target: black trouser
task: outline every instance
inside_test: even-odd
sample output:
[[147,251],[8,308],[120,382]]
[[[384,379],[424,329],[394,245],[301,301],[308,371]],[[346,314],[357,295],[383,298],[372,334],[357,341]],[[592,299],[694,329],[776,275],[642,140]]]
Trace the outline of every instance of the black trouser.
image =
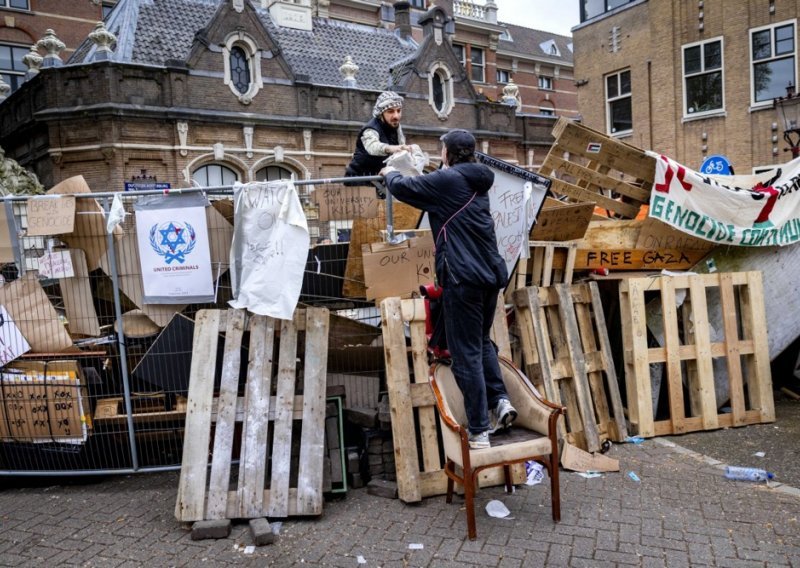
[[489,408],[494,408],[500,398],[508,398],[497,357],[497,351],[489,336],[494,317],[499,289],[486,289],[463,282],[457,284],[449,277],[443,291],[443,298],[447,345],[452,357],[452,369],[457,383],[463,394],[468,425],[471,435],[490,430]]

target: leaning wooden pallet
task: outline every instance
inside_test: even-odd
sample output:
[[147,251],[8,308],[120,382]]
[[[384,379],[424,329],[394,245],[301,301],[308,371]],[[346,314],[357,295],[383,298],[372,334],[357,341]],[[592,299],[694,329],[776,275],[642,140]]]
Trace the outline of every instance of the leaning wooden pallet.
[[[425,330],[425,308],[423,299],[402,300],[396,296],[381,301],[382,325],[386,366],[386,376],[392,420],[392,431],[399,498],[406,502],[417,502],[426,497],[447,494],[447,478],[442,465],[435,413],[435,400],[429,384],[429,368]],[[503,471],[493,469],[481,475],[480,486],[500,485],[504,483]],[[495,334],[499,336],[508,335],[507,326],[503,332],[497,328],[503,326],[506,320],[498,315],[495,320]],[[524,481],[524,467],[515,467],[513,473],[514,483]],[[410,329],[412,368],[408,363],[409,350],[407,346],[405,328],[406,322]],[[507,343],[501,350],[501,354],[508,351]]]
[[549,286],[556,283],[572,283],[577,248],[577,241],[530,241],[530,258],[519,258],[516,271],[515,289],[520,289],[529,286]]
[[[621,281],[620,296],[625,362],[626,389],[630,422],[638,435],[648,437],[775,421],[761,272],[754,272],[722,273],[633,278]],[[665,363],[669,402],[668,419],[654,420],[650,368],[653,363]],[[645,305],[646,293],[655,294],[660,298],[663,312],[663,347],[648,347],[648,312]],[[727,368],[729,400],[718,400],[715,393],[714,359],[723,360]],[[715,330],[709,323],[710,292],[719,293],[722,328]],[[687,395],[690,401],[688,415],[683,401]],[[731,412],[718,411],[728,401]],[[680,310],[676,307],[684,294]]]
[[[278,320],[263,316],[247,316],[243,310],[200,310],[196,319],[187,407],[184,450],[175,514],[179,522],[233,518],[280,517],[321,514],[324,448],[324,420],[329,312],[323,308],[296,309],[293,320]],[[244,397],[238,397],[242,336],[247,329],[250,333],[249,358]],[[292,422],[302,420],[299,461],[296,466],[297,485],[289,486],[294,468],[291,454],[293,430]],[[222,372],[218,396],[213,397],[218,337],[224,330],[225,338]],[[297,376],[298,336],[301,332],[306,336],[302,378]],[[275,332],[280,333],[275,395],[271,396],[273,373]],[[239,457],[232,454],[236,422],[242,422],[241,448]],[[238,476],[233,481],[236,489],[231,490],[231,464],[235,457],[239,458]],[[213,445],[208,475],[212,422],[215,422]],[[270,420],[273,424],[271,444],[268,436]]]
[[529,287],[515,292],[514,297],[521,337],[526,372],[536,385],[543,388],[547,399],[567,406],[567,421],[560,423],[561,433],[570,443],[592,452],[600,451],[603,440],[623,441],[627,436],[627,429],[597,283],[591,282],[576,284],[558,284],[548,287]]
[[[600,208],[608,211],[616,216],[629,219],[636,218],[642,204],[648,204],[655,173],[655,161],[641,150],[593,130],[581,124],[562,117],[557,122],[553,130],[555,140],[538,173],[553,178],[552,191],[556,194],[577,202],[594,202]],[[556,174],[574,178],[575,184],[555,178]],[[607,195],[609,191],[621,196],[619,200]],[[585,166],[575,162],[579,159],[586,161]],[[570,155],[570,160],[565,159],[564,155]]]

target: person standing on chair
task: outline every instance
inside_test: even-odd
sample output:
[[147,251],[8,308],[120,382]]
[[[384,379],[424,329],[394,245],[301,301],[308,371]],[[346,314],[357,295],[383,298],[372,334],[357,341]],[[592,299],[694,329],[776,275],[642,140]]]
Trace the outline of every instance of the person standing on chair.
[[495,345],[491,342],[489,333],[493,322],[499,290],[504,287],[508,279],[506,264],[498,252],[493,221],[490,211],[488,191],[493,186],[494,174],[488,167],[477,162],[475,155],[475,139],[469,131],[456,129],[442,136],[442,169],[421,176],[404,176],[389,166],[381,170],[390,194],[399,200],[427,212],[434,237],[436,277],[443,290],[442,296],[447,344],[452,357],[452,371],[463,395],[469,431],[469,442],[472,449],[490,448],[489,434],[493,427],[507,428],[518,415],[509,400],[500,369]]
[[[352,159],[346,169],[346,177],[373,176],[378,174],[388,156],[397,152],[411,149],[405,142],[405,138],[401,125],[404,98],[398,94],[390,91],[385,91],[380,94],[373,108],[373,118],[364,125],[358,135],[356,146]],[[380,198],[385,198],[385,188],[376,186]]]

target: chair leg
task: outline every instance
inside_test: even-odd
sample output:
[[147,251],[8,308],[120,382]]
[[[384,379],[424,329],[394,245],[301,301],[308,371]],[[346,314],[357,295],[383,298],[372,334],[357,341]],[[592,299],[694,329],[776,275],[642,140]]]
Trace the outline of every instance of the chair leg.
[[[454,488],[454,482],[453,478],[448,475],[447,478],[447,484],[446,503],[450,504],[452,503]],[[448,459],[445,466],[445,472],[454,472],[454,462]]]
[[551,453],[549,472],[551,480],[551,492],[552,514],[554,522],[559,522],[561,514],[560,501],[559,472],[558,465],[558,461],[555,455]]
[[473,476],[471,468],[469,468],[464,470],[464,489],[465,505],[467,518],[468,532],[468,536],[470,540],[474,540],[477,534],[476,527],[476,521],[474,505],[475,489],[475,480]]
[[505,486],[506,492],[510,494],[513,491],[511,471],[511,466],[507,464],[503,466],[505,482]]

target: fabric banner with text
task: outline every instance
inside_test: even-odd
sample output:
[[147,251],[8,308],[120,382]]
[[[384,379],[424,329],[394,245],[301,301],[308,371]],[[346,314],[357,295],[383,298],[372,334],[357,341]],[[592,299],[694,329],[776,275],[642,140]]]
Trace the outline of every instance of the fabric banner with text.
[[800,242],[800,158],[761,174],[742,176],[710,176],[691,170],[669,158],[652,152],[647,153],[656,160],[655,181],[651,195],[649,215],[681,231],[714,243],[731,246],[782,246]]

